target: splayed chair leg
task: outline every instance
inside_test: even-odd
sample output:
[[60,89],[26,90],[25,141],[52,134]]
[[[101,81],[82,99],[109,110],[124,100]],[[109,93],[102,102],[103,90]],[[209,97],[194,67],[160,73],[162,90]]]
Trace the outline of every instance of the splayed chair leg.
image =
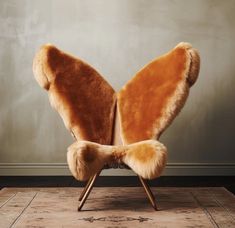
[[142,177],[138,176],[142,185],[143,185],[145,191],[147,195],[152,206],[155,210],[157,210],[157,206],[155,200],[155,198],[151,190],[146,181],[146,179],[145,181]]
[[80,195],[81,199],[80,203],[78,207],[78,211],[80,211],[82,208],[90,193],[94,185],[95,181],[99,175],[101,173],[99,172],[93,176],[85,188],[84,193],[82,191],[83,196],[81,197]]
[[81,201],[89,186],[93,178],[92,176],[88,181],[86,185],[83,189],[80,195],[78,200]]

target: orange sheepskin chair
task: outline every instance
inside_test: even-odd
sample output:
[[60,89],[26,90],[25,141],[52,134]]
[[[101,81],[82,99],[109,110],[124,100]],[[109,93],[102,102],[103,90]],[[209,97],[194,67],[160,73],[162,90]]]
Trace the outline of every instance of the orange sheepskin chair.
[[43,45],[36,54],[33,63],[33,71],[38,84],[48,91],[50,103],[58,112],[62,118],[66,127],[75,139],[74,143],[68,148],[67,159],[70,171],[77,180],[89,180],[80,197],[81,202],[77,210],[81,210],[96,180],[103,168],[118,166],[118,167],[131,168],[139,177],[153,207],[157,209],[154,197],[146,181],[160,176],[166,164],[167,156],[167,148],[158,141],[161,134],[171,123],[182,108],[188,96],[190,87],[196,82],[199,73],[200,61],[198,52],[188,43],[182,42],[166,54],[146,65],[117,93],[94,68],[78,58],[64,52],[49,44]]

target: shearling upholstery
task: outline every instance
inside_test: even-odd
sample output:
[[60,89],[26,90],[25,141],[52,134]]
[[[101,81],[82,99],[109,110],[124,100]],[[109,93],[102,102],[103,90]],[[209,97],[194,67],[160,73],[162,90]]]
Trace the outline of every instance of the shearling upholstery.
[[62,118],[66,127],[70,130],[73,136],[78,140],[87,140],[103,144],[110,144],[112,139],[112,134],[114,111],[116,100],[115,92],[111,86],[107,83],[99,73],[86,63],[81,60],[61,51],[52,45],[43,45],[35,56],[33,64],[33,71],[36,79],[40,86],[48,90],[50,102],[53,107],[58,111]]
[[127,144],[149,139],[158,139],[160,135],[172,121],[182,108],[188,96],[189,88],[193,85],[197,78],[199,70],[199,57],[198,52],[187,43],[179,43],[173,50],[162,56],[154,60],[138,72],[121,90],[118,94],[117,103],[120,117],[121,129],[121,134],[123,142]]
[[[112,165],[113,163],[124,164],[131,168],[136,173],[146,179],[152,179],[159,176],[162,172],[166,164],[167,152],[166,147],[157,140],[161,134],[169,125],[179,112],[183,106],[187,98],[191,86],[195,83],[199,72],[200,60],[198,52],[187,43],[180,43],[172,50],[166,54],[154,60],[142,69],[116,94],[112,88],[102,77],[99,73],[86,63],[81,60],[63,52],[52,45],[44,45],[35,56],[33,67],[34,75],[40,86],[48,90],[51,105],[59,112],[66,126],[76,138],[76,142],[68,148],[67,157],[68,164],[73,176],[79,180],[86,180],[98,172],[106,165]],[[110,144],[120,138],[115,136],[115,140],[112,133],[115,120],[114,117],[115,110],[118,121],[115,127],[120,132],[121,140],[123,145],[116,146],[111,146]],[[116,102],[118,107],[115,109]]]
[[122,146],[115,146],[103,145],[86,141],[78,141],[74,143],[68,148],[67,159],[69,166],[70,170],[74,177],[80,180],[86,180],[98,172],[102,169],[104,165],[108,164],[112,164],[113,162],[120,163],[124,163],[130,167],[136,173],[144,178],[148,179],[152,179],[157,177],[161,174],[166,163],[167,153],[166,147],[162,144],[156,140],[148,140]]

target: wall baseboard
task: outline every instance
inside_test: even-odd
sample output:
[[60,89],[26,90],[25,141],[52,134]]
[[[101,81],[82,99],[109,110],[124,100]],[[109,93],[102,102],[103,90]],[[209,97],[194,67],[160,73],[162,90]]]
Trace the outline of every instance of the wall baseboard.
[[[235,176],[235,163],[168,163],[162,176]],[[0,163],[0,176],[70,176],[71,174],[66,163]],[[101,176],[133,176],[135,175],[131,170],[121,169],[108,169],[102,171]]]

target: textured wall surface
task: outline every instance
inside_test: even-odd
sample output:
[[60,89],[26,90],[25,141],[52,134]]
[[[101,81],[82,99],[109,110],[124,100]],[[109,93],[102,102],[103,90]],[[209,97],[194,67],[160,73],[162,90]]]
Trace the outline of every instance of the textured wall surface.
[[46,92],[41,89],[33,78],[32,69],[32,60],[35,52],[42,44],[50,42],[64,50],[78,56],[93,65],[109,82],[117,91],[144,65],[157,56],[166,52],[175,46],[179,41],[188,41],[201,52],[201,68],[199,80],[191,90],[190,96],[184,109],[174,122],[164,133],[161,140],[169,148],[169,163],[193,163],[228,164],[235,163],[235,145],[234,141],[235,123],[235,41],[235,0],[221,0],[165,0],[100,0],[96,1],[88,0],[84,1],[80,0],[39,0],[0,0],[0,150],[0,163],[66,163],[66,148],[73,140],[65,128],[62,121],[56,112],[50,108]]

